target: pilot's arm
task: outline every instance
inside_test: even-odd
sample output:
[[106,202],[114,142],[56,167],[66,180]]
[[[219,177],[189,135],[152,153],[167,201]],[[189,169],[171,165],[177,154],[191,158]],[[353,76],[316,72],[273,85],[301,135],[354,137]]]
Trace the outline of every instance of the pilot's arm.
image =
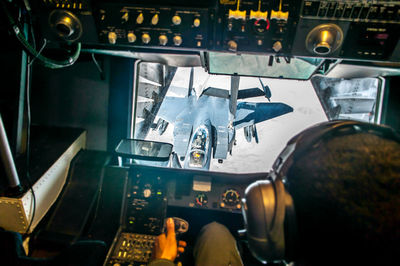
[[186,246],[186,242],[182,241],[177,242],[176,240],[174,220],[170,217],[167,221],[167,234],[164,233],[158,236],[156,240],[153,253],[154,259],[148,266],[170,266],[174,265],[174,261],[179,253],[183,253]]

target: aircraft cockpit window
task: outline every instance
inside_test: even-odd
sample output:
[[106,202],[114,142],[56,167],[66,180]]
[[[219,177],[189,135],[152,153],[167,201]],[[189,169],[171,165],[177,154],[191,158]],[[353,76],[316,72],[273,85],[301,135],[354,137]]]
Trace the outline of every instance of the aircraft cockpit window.
[[173,144],[174,161],[180,161],[171,167],[177,167],[224,172],[241,173],[265,172],[270,170],[274,161],[289,139],[304,129],[319,122],[326,121],[327,117],[310,81],[272,79],[252,77],[208,74],[202,67],[175,67],[154,63],[141,62],[138,67],[138,76],[135,94],[136,102],[134,108],[133,132],[132,138],[164,142]]
[[328,78],[319,76],[315,76],[311,80],[312,83],[329,120],[342,119],[346,119],[355,120],[372,123],[380,123],[382,111],[385,85],[385,79],[379,77],[375,78],[356,78],[352,79],[332,78]]
[[199,149],[203,151],[205,151],[207,142],[209,137],[207,131],[207,130],[204,126],[200,126],[195,132],[193,136],[193,140],[191,144],[191,148],[194,149]]
[[172,143],[176,163],[173,167],[191,168],[205,170],[240,173],[263,172],[269,171],[274,161],[289,139],[311,125],[328,120],[339,119],[352,119],[375,123],[380,123],[383,94],[384,80],[379,78],[343,79],[330,78],[320,75],[315,75],[309,80],[268,79],[268,78],[208,74],[202,67],[175,67],[154,63],[141,62],[138,68],[138,79],[135,98],[136,102],[134,110],[134,131],[132,138]]
[[297,58],[281,56],[270,56],[255,54],[240,54],[220,53],[210,52],[209,57],[210,73],[219,74],[234,74],[246,76],[256,76],[274,78],[296,79],[301,80],[308,80],[321,66],[325,60],[320,58]]

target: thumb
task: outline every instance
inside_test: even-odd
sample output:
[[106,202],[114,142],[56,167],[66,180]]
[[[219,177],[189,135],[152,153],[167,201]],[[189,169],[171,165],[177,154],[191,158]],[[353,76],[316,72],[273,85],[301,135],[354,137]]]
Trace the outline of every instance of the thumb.
[[172,218],[168,218],[167,223],[167,238],[169,241],[174,240],[176,240],[175,231],[175,227],[174,220]]

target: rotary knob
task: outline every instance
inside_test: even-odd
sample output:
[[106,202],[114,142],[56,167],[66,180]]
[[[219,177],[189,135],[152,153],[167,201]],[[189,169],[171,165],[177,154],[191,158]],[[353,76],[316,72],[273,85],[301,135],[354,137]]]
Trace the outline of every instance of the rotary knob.
[[108,33],[108,40],[110,44],[115,44],[117,39],[117,37],[116,33],[111,31],[111,32]]
[[142,24],[144,20],[144,17],[142,13],[140,13],[136,19],[136,23],[138,24]]
[[232,40],[228,42],[228,50],[233,51],[237,51],[237,47],[238,47],[237,43],[234,41]]
[[175,37],[174,35],[173,41],[176,46],[180,46],[182,43],[182,37],[178,35],[176,35]]
[[175,25],[180,25],[182,21],[180,16],[176,15],[172,17],[172,23]]
[[121,18],[121,22],[124,23],[128,22],[129,18],[129,13],[128,12],[124,12],[124,13]]
[[151,22],[152,25],[157,25],[159,21],[159,17],[158,14],[156,14],[152,17]]
[[145,33],[142,35],[142,42],[146,44],[148,44],[150,42],[151,38],[149,34]]
[[160,35],[159,37],[159,41],[160,45],[166,46],[165,45],[167,44],[168,40],[168,39],[166,35]]
[[194,19],[193,23],[194,27],[199,27],[200,25],[200,20],[201,19],[198,18]]
[[132,43],[136,41],[136,35],[133,33],[131,32],[127,34],[127,38],[129,43]]
[[277,41],[273,44],[272,49],[276,52],[277,52],[281,51],[282,47],[282,43],[279,41]]
[[150,189],[148,188],[146,188],[145,190],[144,188],[143,195],[145,198],[149,198],[150,197],[152,193]]

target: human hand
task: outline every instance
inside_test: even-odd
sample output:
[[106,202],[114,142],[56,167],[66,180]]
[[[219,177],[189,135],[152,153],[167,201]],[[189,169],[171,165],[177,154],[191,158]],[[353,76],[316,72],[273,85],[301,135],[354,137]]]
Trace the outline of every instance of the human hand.
[[158,236],[155,242],[153,255],[157,259],[166,259],[172,261],[174,261],[177,256],[179,256],[179,253],[183,253],[186,246],[186,241],[180,241],[177,245],[175,230],[175,226],[173,218],[168,218],[167,223],[167,232],[162,234]]

